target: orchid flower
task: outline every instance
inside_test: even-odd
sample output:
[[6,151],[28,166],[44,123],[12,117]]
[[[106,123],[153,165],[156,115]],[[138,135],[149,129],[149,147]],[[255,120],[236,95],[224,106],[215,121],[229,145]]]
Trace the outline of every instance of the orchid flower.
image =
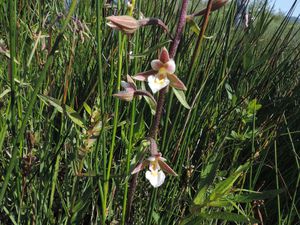
[[139,21],[130,16],[124,15],[120,16],[110,16],[105,18],[109,21],[107,24],[110,27],[114,29],[120,30],[127,34],[133,34],[140,26]]
[[174,59],[170,59],[169,54],[166,48],[164,47],[161,51],[159,58],[159,59],[152,60],[151,64],[152,70],[140,73],[133,77],[135,79],[141,81],[148,81],[148,84],[150,88],[154,94],[160,90],[164,88],[169,85],[175,88],[182,90],[186,90],[184,83],[174,74],[176,67]]
[[[164,22],[159,19],[155,18],[145,18],[137,20],[131,16],[126,15],[123,15],[119,16],[113,16],[105,17],[108,21],[107,25],[113,29],[119,30],[123,32],[128,35],[132,35],[135,31],[141,27],[152,25],[155,25],[161,27],[167,34],[171,36],[169,32],[168,28],[164,23]],[[129,8],[132,5],[128,5]]]
[[135,96],[146,96],[150,98],[150,102],[151,100],[155,106],[156,104],[156,102],[153,96],[148,91],[142,90],[137,90],[136,84],[134,82],[132,78],[128,75],[127,76],[127,82],[123,81],[121,81],[121,86],[126,90],[122,91],[117,92],[119,93],[113,94],[113,96],[125,101],[132,101]]
[[165,172],[171,175],[177,176],[176,172],[174,172],[172,168],[166,163],[166,159],[161,156],[161,153],[158,152],[156,155],[153,155],[149,157],[141,163],[133,170],[131,174],[134,174],[139,172],[145,168],[146,166],[150,166],[148,172],[147,170],[145,175],[147,180],[149,180],[149,181],[154,188],[156,188],[160,186],[164,183],[165,177],[164,171]]
[[121,81],[121,86],[126,90],[122,91],[120,91],[117,93],[112,95],[114,96],[121,99],[122,100],[128,101],[132,101],[133,98],[136,90],[136,86],[134,82],[130,76],[128,74],[127,77],[127,82],[123,81]]

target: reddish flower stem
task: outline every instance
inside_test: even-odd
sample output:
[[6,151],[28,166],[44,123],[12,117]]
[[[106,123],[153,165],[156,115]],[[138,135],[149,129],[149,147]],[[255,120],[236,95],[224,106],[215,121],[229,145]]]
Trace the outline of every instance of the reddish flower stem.
[[[187,10],[188,4],[188,0],[183,0],[181,9],[180,16],[175,36],[170,48],[169,53],[170,58],[174,58],[181,39],[182,34],[186,21]],[[165,95],[167,90],[167,87],[160,90],[159,95],[155,117],[149,132],[149,137],[156,139],[157,134],[159,129],[159,126],[163,109],[165,99]]]
[[[175,36],[171,45],[169,52],[170,58],[174,58],[181,39],[182,34],[186,21],[187,12],[188,4],[189,0],[183,0],[179,19]],[[159,126],[163,110],[164,103],[165,99],[165,96],[167,88],[163,88],[159,93],[159,97],[158,99],[156,113],[154,117],[154,120],[151,126],[149,133],[149,138],[151,138],[155,140],[159,129]],[[131,211],[133,199],[137,184],[137,180],[138,174],[137,172],[136,174],[134,174],[131,180],[129,194],[128,193],[127,212],[127,223],[130,224],[133,217],[133,213]]]

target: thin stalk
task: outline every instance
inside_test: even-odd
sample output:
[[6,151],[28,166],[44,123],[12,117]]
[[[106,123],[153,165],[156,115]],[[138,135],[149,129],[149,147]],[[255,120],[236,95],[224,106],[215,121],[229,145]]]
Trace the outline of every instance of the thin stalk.
[[[292,148],[292,149],[295,159],[298,171],[299,171],[300,167],[300,164],[298,159],[299,157],[296,151],[296,150],[292,136],[290,130],[288,126],[287,120],[285,114],[283,114],[284,122],[287,127],[287,131],[288,135]],[[292,209],[290,211],[288,217],[288,223],[286,224],[291,224],[292,215],[293,213],[293,208],[298,216],[299,216],[299,213],[295,204],[297,195],[297,191],[295,191],[292,199],[291,206]],[[300,175],[298,172],[298,176],[297,178],[295,190],[298,190],[300,181]]]
[[24,133],[31,113],[34,105],[36,101],[38,92],[39,92],[46,77],[48,69],[52,64],[54,57],[55,51],[59,48],[59,44],[63,37],[63,34],[67,26],[76,7],[76,0],[74,0],[71,5],[69,12],[64,22],[61,30],[57,37],[53,46],[50,52],[44,67],[38,80],[35,88],[34,91],[29,99],[30,99],[30,101],[25,115],[22,120],[22,124],[17,136],[14,140],[13,142],[13,146],[12,155],[5,177],[4,182],[3,182],[0,194],[0,206],[2,205],[4,197],[11,174],[17,162],[19,150],[16,146],[18,142],[19,144],[23,138]]
[[[112,164],[114,149],[115,148],[116,136],[117,129],[119,116],[119,99],[115,99],[114,114],[113,129],[112,138],[112,142],[110,148],[107,169],[106,179],[104,183],[104,195],[105,205],[107,205],[107,197],[109,186],[109,182]],[[119,59],[118,68],[117,87],[117,91],[121,90],[120,89],[121,79],[122,70],[123,58],[123,52],[125,44],[127,39],[125,35],[122,39],[122,37],[123,33],[119,32],[119,52],[118,61]]]
[[[126,215],[131,213],[128,210],[127,204],[128,196],[129,179],[130,175],[130,163],[133,144],[134,124],[135,120],[136,108],[136,103],[135,98],[132,103],[131,114],[131,119],[129,135],[129,142],[127,154],[126,165],[126,177],[124,195],[123,200],[122,217],[121,224],[123,225],[126,223],[126,219],[130,217]],[[128,14],[132,16],[134,7],[135,5],[135,0],[132,1],[132,6]],[[137,60],[135,60],[134,69],[134,73],[136,73],[137,69]],[[136,46],[138,45],[139,41],[138,35],[136,35],[136,41],[135,39]],[[134,50],[136,54],[137,52],[137,48],[135,48]],[[140,8],[140,4],[139,4],[139,10]]]
[[[279,176],[278,165],[277,148],[277,144],[275,139],[274,143],[274,147],[275,161],[275,165],[276,181],[276,189],[279,190]],[[281,216],[280,201],[280,197],[281,196],[277,195],[277,208],[278,212],[277,213],[278,217],[278,221],[279,225],[281,224]]]
[[[188,87],[192,87],[194,82],[196,78],[196,76],[191,76],[191,75],[194,71],[197,64],[196,62],[199,57],[201,51],[202,43],[204,36],[208,23],[210,13],[212,8],[213,0],[209,0],[203,22],[200,33],[198,37],[198,38],[194,52],[191,60],[190,69],[188,72],[189,77],[187,83]],[[189,96],[191,92],[191,90],[189,90],[187,98],[189,98]],[[190,83],[191,81],[191,85]]]
[[10,28],[9,32],[10,38],[10,67],[11,71],[10,75],[11,91],[11,105],[10,103],[11,109],[11,125],[12,135],[14,136],[16,132],[16,120],[15,97],[15,81],[14,81],[17,74],[17,69],[15,59],[16,61],[16,1],[14,0],[10,0],[8,4],[9,4],[9,24]]
[[154,209],[154,206],[156,201],[158,189],[152,189],[151,196],[149,203],[148,208],[149,209],[147,213],[145,225],[147,225],[151,224],[152,213]]
[[126,180],[124,193],[123,202],[122,216],[122,220],[121,224],[123,225],[125,224],[126,214],[126,210],[128,191],[128,179],[127,179],[130,175],[130,162],[131,158],[132,146],[134,130],[134,126],[136,107],[136,102],[137,101],[133,100],[131,110],[131,118],[129,138],[129,142],[128,147],[126,165]]
[[[102,0],[97,0],[96,4],[97,24],[97,57],[98,66],[99,90],[100,104],[102,124],[102,129],[100,137],[102,147],[103,167],[103,176],[104,182],[106,179],[106,164],[107,164],[106,160],[107,156],[106,149],[106,138],[104,130],[105,126],[106,119],[105,114],[105,100],[103,79],[102,62],[102,31],[101,27],[102,21]],[[103,189],[101,182],[99,180],[98,187],[99,185],[101,203],[102,209],[102,224],[105,224],[106,212],[106,200],[104,196]],[[98,143],[97,147],[99,148],[100,143]],[[99,167],[97,164],[96,166],[97,170]],[[98,160],[95,161],[98,162]]]
[[252,157],[251,163],[249,179],[250,179],[249,182],[250,190],[253,190],[254,186],[253,188],[253,163],[255,152],[255,135],[256,119],[256,113],[254,110],[253,114],[252,123],[253,123],[252,125],[252,129],[251,146],[252,154],[251,159]]

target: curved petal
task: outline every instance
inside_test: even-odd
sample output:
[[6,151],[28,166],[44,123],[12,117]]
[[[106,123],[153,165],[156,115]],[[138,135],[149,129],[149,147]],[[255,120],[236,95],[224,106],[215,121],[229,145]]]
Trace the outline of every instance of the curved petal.
[[158,163],[161,169],[167,173],[175,176],[179,176],[177,174],[168,164],[161,160],[158,160]]
[[162,67],[163,67],[164,64],[158,59],[153,60],[151,62],[151,66],[153,70],[157,71]]
[[165,87],[169,85],[170,81],[170,80],[166,78],[164,79],[159,79],[155,76],[149,76],[148,79],[148,84],[150,88],[154,94]]
[[174,74],[168,74],[167,76],[170,81],[170,86],[171,86],[177,89],[183,90],[187,90],[187,89],[183,82]]
[[159,59],[162,63],[165,63],[169,61],[170,60],[168,50],[164,47],[163,47],[160,54]]
[[165,70],[166,68],[167,73],[172,74],[174,73],[176,69],[176,65],[174,60],[172,59],[171,59],[166,63],[164,64]]
[[125,89],[130,87],[130,84],[124,81],[121,81],[121,87],[123,87]]
[[128,92],[133,92],[137,89],[136,88],[134,84],[123,81],[121,81],[121,86]]
[[134,81],[131,77],[130,75],[125,76],[127,77],[127,81],[131,86],[132,84],[132,88],[133,86],[136,90],[136,85]]
[[131,173],[132,175],[139,172],[145,168],[145,167],[149,165],[149,162],[145,161],[143,161],[143,162],[137,165]]
[[115,94],[113,94],[113,96],[118,98],[122,100],[128,101],[132,101],[132,100],[134,96],[134,91],[121,91]]
[[106,23],[108,26],[114,29],[119,29],[118,26],[117,26],[111,22]]
[[155,170],[156,171],[146,171],[145,177],[146,175],[146,177],[154,188],[156,188],[160,186],[164,183],[165,177],[165,173],[164,175],[163,171],[159,171]]
[[151,70],[147,71],[139,73],[132,77],[133,79],[141,81],[146,81],[149,76],[151,75],[155,75],[157,72],[154,70]]

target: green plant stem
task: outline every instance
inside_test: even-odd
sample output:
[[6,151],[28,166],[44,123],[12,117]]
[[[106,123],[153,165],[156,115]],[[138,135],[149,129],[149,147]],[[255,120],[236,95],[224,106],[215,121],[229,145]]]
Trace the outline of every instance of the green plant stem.
[[[277,190],[281,189],[279,187],[279,176],[278,165],[277,148],[277,144],[275,139],[274,144],[274,148],[275,160],[274,158],[275,162],[275,166],[276,180],[276,188]],[[277,195],[277,202],[278,218],[278,224],[280,225],[281,223],[281,218],[280,201],[280,197],[281,196]]]
[[127,151],[126,170],[126,180],[124,193],[123,202],[122,216],[122,220],[121,224],[125,225],[126,214],[126,210],[128,191],[128,179],[130,175],[130,162],[131,158],[132,146],[134,130],[134,126],[136,107],[136,100],[133,100],[131,110],[131,118],[129,138],[129,143],[127,149],[128,149]]
[[[207,7],[206,11],[202,25],[200,33],[198,37],[198,38],[195,49],[193,53],[192,60],[191,59],[190,69],[188,73],[189,77],[188,78],[187,84],[189,86],[187,87],[193,87],[193,83],[195,82],[196,76],[191,76],[193,73],[195,69],[197,64],[196,62],[199,57],[201,50],[203,40],[206,29],[208,24],[209,18],[210,13],[212,8],[213,0],[209,0],[207,4]],[[189,98],[191,92],[191,88],[190,88],[189,92],[188,90],[187,98]]]
[[10,28],[9,32],[10,36],[10,67],[11,71],[10,75],[11,89],[11,105],[10,103],[11,109],[11,127],[12,135],[14,136],[16,132],[16,121],[17,123],[15,104],[15,91],[16,93],[15,86],[15,80],[14,82],[17,73],[16,62],[15,63],[16,57],[16,0],[10,0],[8,4],[9,4],[9,24]]
[[[294,209],[299,218],[299,213],[295,203],[297,201],[296,199],[297,195],[297,191],[299,188],[300,178],[300,174],[298,173],[295,190],[292,200],[291,205],[291,209],[288,216],[288,220],[287,224],[291,224],[292,214]],[[285,114],[283,114],[284,122],[287,127],[287,131],[289,139],[291,143],[292,151],[293,152],[297,167],[298,172],[300,168],[299,158],[298,160],[299,157],[296,150],[292,136],[290,130],[288,126],[287,120]],[[280,200],[281,199],[277,200],[280,201]],[[278,184],[277,187],[278,189]],[[277,166],[276,167],[277,169]],[[277,185],[277,182],[276,183]],[[279,196],[278,197],[279,199]]]
[[[115,145],[117,128],[118,124],[119,114],[119,98],[115,100],[114,112],[113,131],[112,136],[112,140],[110,148],[108,161],[106,179],[104,182],[104,195],[105,205],[107,205],[107,196],[109,188],[109,182],[112,164]],[[118,61],[119,59],[118,68],[117,87],[117,93],[120,89],[121,79],[122,70],[123,56],[123,52],[125,44],[127,39],[126,36],[122,37],[123,33],[119,32],[119,52]]]
[[[98,70],[99,86],[98,84],[99,90],[100,104],[101,114],[102,124],[102,128],[99,139],[101,140],[101,146],[99,146],[100,144],[99,142],[97,146],[98,148],[102,146],[103,168],[103,176],[104,182],[106,179],[106,168],[107,160],[106,162],[107,157],[106,148],[106,138],[105,133],[104,131],[106,122],[105,109],[105,103],[104,98],[105,100],[104,87],[103,81],[102,60],[102,31],[101,27],[102,21],[102,14],[101,16],[103,2],[101,1],[103,0],[97,0],[96,4],[97,4],[96,8],[97,20],[97,54]],[[103,185],[100,181],[98,184],[100,193],[101,204],[102,208],[102,224],[105,224],[106,212],[106,200],[104,196],[103,189]],[[98,169],[99,165],[96,165],[97,169]],[[97,158],[95,162],[98,162]]]
[[253,190],[254,186],[253,185],[253,164],[255,152],[255,135],[256,119],[256,111],[253,111],[252,125],[251,146],[252,154],[251,158],[252,158],[251,162],[250,171],[249,180],[249,184],[250,190]]
[[22,124],[17,136],[14,140],[13,142],[13,146],[12,155],[5,177],[4,182],[3,182],[0,194],[0,206],[2,205],[4,197],[11,174],[17,162],[18,157],[19,149],[16,147],[18,143],[20,143],[23,138],[23,137],[28,120],[31,113],[34,105],[36,101],[38,92],[39,92],[46,77],[48,69],[52,64],[54,57],[55,52],[58,48],[60,42],[63,37],[63,33],[65,30],[67,26],[76,7],[76,0],[74,0],[71,5],[69,12],[64,22],[61,30],[57,37],[53,46],[50,52],[44,67],[38,80],[35,88],[33,93],[32,93],[28,107],[26,111],[26,113],[22,120]]

